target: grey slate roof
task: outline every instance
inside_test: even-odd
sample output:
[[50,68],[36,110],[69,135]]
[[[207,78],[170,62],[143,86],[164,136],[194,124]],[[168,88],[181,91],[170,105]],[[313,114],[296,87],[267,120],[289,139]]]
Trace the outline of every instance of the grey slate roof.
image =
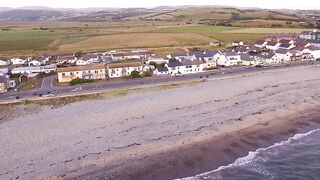
[[254,57],[248,54],[241,54],[240,57],[241,60],[246,61],[251,61],[255,60]]
[[174,67],[183,66],[183,64],[179,61],[172,61],[168,63],[168,67]]
[[282,43],[282,45],[281,43],[279,47],[282,48],[288,48],[292,45],[287,43]]
[[165,72],[169,71],[167,67],[157,67],[158,72]]

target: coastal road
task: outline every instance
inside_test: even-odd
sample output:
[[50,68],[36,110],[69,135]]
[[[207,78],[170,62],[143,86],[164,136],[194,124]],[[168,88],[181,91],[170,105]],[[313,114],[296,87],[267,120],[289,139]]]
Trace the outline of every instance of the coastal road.
[[24,92],[18,92],[10,91],[4,94],[0,94],[0,101],[8,101],[16,99],[17,97],[20,99],[32,98],[42,96],[55,96],[76,95],[93,92],[100,92],[108,90],[116,90],[114,89],[141,87],[148,85],[158,85],[172,83],[177,83],[187,81],[199,80],[203,79],[218,78],[226,77],[232,75],[238,75],[276,69],[282,69],[290,67],[296,67],[308,65],[319,65],[320,63],[319,61],[302,61],[298,62],[292,62],[284,64],[279,64],[269,65],[266,67],[235,67],[223,68],[211,71],[201,73],[191,74],[185,75],[180,77],[166,76],[155,76],[148,78],[139,79],[119,80],[114,81],[110,80],[99,82],[91,84],[86,84],[74,86],[60,87],[54,87],[52,82],[56,81],[57,76],[52,76],[44,78],[41,88],[35,90]]

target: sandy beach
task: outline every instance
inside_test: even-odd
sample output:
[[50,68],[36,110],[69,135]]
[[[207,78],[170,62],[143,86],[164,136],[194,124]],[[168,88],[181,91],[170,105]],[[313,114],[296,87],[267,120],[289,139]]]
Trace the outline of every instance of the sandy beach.
[[320,67],[312,66],[301,67],[267,71],[252,75],[246,75],[231,77],[223,79],[212,79],[206,82],[196,83],[169,88],[155,88],[148,90],[142,90],[117,96],[71,103],[63,106],[46,106],[29,103],[24,105],[10,106],[6,109],[2,108],[0,126],[0,179],[156,179],[168,179],[185,177],[212,170],[233,161],[238,157],[244,156],[251,150],[270,145],[299,131],[303,131],[320,126]]

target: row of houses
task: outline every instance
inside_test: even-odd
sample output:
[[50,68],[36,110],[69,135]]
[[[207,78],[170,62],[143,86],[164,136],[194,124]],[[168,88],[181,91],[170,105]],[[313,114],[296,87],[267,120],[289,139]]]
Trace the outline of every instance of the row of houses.
[[41,66],[51,64],[61,65],[64,64],[82,66],[90,64],[108,64],[125,60],[147,59],[153,54],[146,50],[132,50],[130,51],[113,51],[102,53],[93,53],[83,54],[69,53],[61,54],[57,56],[51,56],[45,55],[34,58],[30,57],[16,57],[9,59],[0,59],[0,66],[7,66],[11,65],[16,66]]
[[79,78],[80,79],[98,79],[115,78],[119,77],[128,76],[130,75],[132,71],[142,72],[143,71],[147,71],[152,70],[147,66],[146,66],[139,62],[133,62],[131,63],[117,63],[105,65],[106,64],[94,64],[83,66],[77,66],[58,68],[57,72],[58,74],[58,81],[61,82],[70,82],[71,80]]

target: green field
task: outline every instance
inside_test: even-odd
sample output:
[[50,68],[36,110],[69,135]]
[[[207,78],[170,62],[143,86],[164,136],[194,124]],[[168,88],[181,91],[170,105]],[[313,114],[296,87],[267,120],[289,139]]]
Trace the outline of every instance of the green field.
[[187,26],[183,27],[173,27],[160,29],[155,32],[168,33],[187,33],[204,34],[218,33],[222,32],[235,30],[242,29],[238,27],[234,27],[216,26]]
[[106,25],[89,27],[83,26],[76,27],[68,25],[68,26],[52,27],[48,26],[48,30],[43,30],[35,29],[30,25],[27,27],[17,27],[7,30],[0,30],[0,57],[22,56],[39,55],[45,53],[53,54],[53,55],[65,52],[72,52],[81,51],[85,52],[96,51],[105,51],[109,49],[136,48],[171,48],[166,50],[174,49],[187,46],[191,46],[208,45],[210,41],[219,40],[225,42],[230,42],[238,40],[242,40],[248,43],[253,42],[271,34],[288,33],[298,33],[307,29],[281,28],[253,28],[214,26],[191,26],[171,24],[172,25],[145,25],[140,23],[129,26],[120,25],[111,27]]

